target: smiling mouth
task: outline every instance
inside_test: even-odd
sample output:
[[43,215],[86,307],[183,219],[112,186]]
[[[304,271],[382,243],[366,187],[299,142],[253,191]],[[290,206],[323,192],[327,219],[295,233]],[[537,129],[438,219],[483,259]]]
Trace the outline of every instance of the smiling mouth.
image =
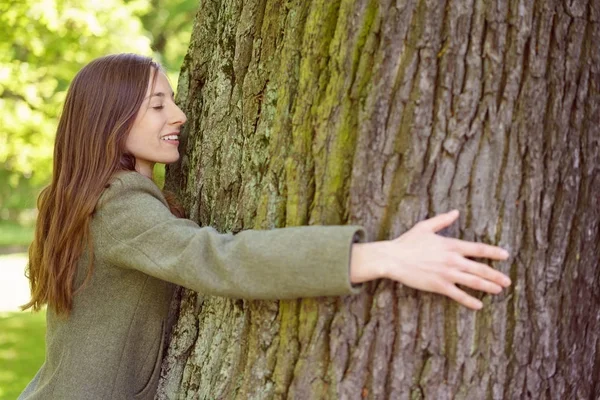
[[167,141],[178,141],[179,137],[179,136],[175,134],[170,134],[172,135],[167,135],[162,137],[161,139]]

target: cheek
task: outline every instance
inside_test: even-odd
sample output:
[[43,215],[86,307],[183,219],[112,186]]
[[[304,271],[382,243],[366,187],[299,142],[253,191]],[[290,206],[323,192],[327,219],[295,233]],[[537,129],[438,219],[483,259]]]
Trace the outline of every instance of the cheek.
[[127,137],[125,144],[125,150],[134,155],[138,155],[153,148],[158,144],[157,139],[159,140],[161,132],[166,122],[160,115],[152,114],[152,110],[148,110],[148,112],[141,118],[135,122],[133,127]]
[[133,153],[135,150],[136,136],[135,134],[132,130],[127,136],[125,143],[125,150],[129,153]]
[[141,128],[137,128],[139,129],[133,130],[129,133],[125,142],[125,150],[129,153],[133,155],[138,155],[143,152],[148,146],[150,141],[147,134],[146,136]]

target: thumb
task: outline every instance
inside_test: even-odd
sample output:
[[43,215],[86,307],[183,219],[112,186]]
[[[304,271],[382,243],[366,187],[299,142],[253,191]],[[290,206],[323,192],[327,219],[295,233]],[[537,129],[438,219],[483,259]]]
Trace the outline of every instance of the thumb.
[[428,231],[433,232],[437,232],[447,227],[457,220],[459,215],[459,211],[455,209],[449,212],[442,214],[436,216],[426,220],[419,222],[416,227],[420,230]]

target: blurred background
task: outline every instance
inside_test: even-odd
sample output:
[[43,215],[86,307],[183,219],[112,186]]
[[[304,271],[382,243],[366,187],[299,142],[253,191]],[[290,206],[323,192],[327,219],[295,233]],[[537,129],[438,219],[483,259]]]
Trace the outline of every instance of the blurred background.
[[[112,53],[131,52],[152,56],[164,66],[175,89],[180,66],[187,50],[198,0],[0,0],[0,399],[15,399],[44,361],[45,313],[20,312],[18,306],[27,301],[29,293],[27,281],[24,276],[27,248],[32,239],[36,213],[36,200],[41,189],[50,182],[51,175],[53,144],[57,121],[70,81],[85,64],[97,57]],[[164,174],[164,167],[156,170],[159,180]]]

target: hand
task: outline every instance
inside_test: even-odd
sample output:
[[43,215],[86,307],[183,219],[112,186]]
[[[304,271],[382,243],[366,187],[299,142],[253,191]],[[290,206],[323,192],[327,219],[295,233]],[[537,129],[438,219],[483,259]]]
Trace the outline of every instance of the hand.
[[465,241],[441,236],[435,233],[452,224],[459,217],[459,212],[455,210],[418,223],[414,227],[394,240],[366,243],[357,243],[352,246],[352,256],[350,270],[350,279],[354,284],[380,278],[392,279],[412,288],[446,295],[467,307],[475,310],[483,308],[482,302],[455,286],[459,284],[488,293],[496,294],[511,284],[510,279],[505,275],[484,264],[471,260],[466,257],[486,258],[496,260],[506,260],[509,256],[507,251],[498,247],[485,244]]

